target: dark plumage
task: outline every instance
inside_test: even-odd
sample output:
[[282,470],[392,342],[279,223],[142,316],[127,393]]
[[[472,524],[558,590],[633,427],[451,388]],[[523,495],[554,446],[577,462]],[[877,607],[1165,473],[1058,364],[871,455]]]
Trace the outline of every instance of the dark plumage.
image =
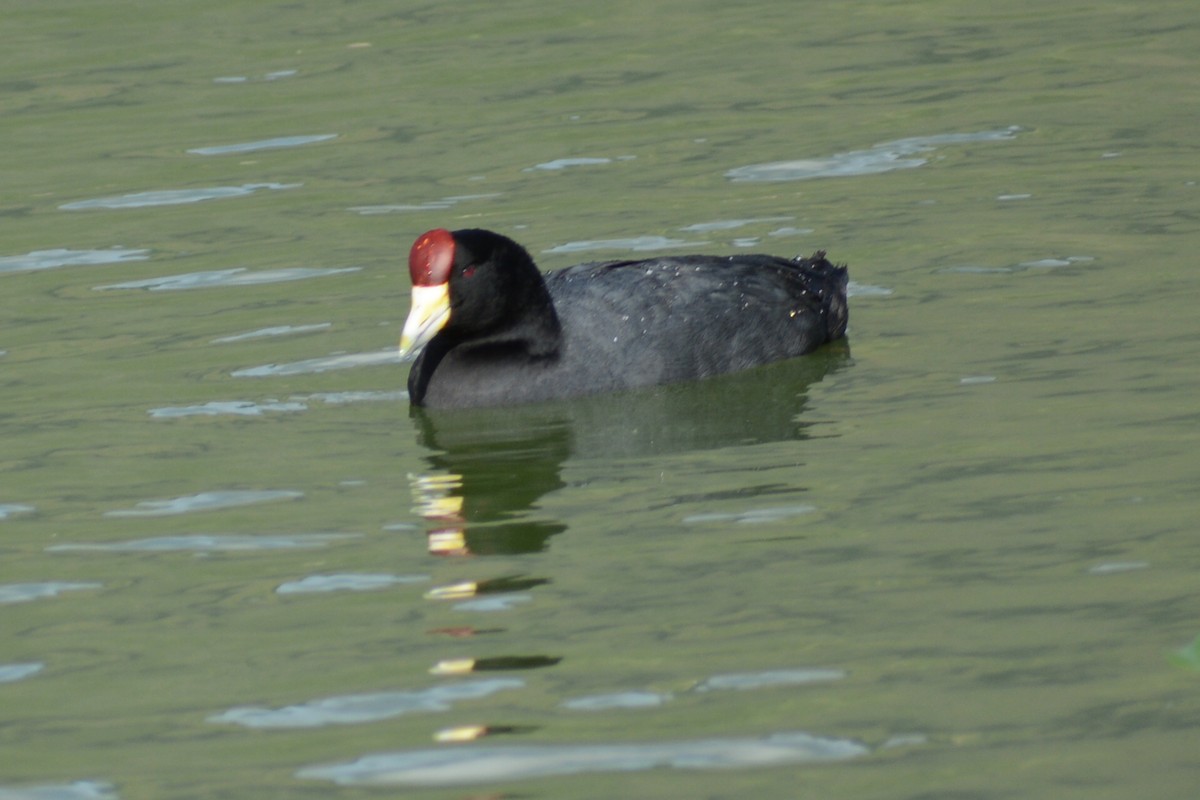
[[847,324],[847,271],[826,261],[824,252],[792,260],[766,255],[712,256],[692,255],[584,264],[542,275],[525,249],[508,238],[486,230],[432,231],[418,238],[409,257],[415,298],[402,342],[402,353],[426,345],[412,367],[408,384],[412,404],[434,407],[492,406],[540,401],[708,377],[805,354],[843,335]]

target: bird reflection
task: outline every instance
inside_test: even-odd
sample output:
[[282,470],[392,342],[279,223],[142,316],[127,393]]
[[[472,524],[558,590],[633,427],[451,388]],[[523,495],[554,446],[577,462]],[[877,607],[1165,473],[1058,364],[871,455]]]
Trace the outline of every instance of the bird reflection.
[[520,576],[513,576],[479,581],[467,581],[433,588],[425,594],[427,599],[450,600],[457,600],[477,597],[481,595],[507,593],[531,589],[549,582],[545,579],[531,578]]
[[558,520],[541,518],[534,508],[540,498],[564,485],[558,472],[569,453],[569,430],[562,424],[543,427],[502,426],[477,418],[466,424],[437,420],[420,412],[416,414],[420,442],[431,449],[426,459],[432,469],[426,474],[410,476],[416,511],[429,522],[429,553],[442,556],[518,554],[542,551],[550,537],[566,529]]
[[[542,498],[566,485],[561,474],[567,460],[608,459],[669,455],[717,448],[807,438],[809,425],[802,415],[809,387],[850,361],[844,342],[807,357],[695,383],[653,387],[648,390],[519,407],[442,411],[414,408],[411,416],[429,468],[410,478],[416,512],[426,520],[429,553],[445,557],[532,554],[546,549],[552,538],[567,529],[567,523],[550,515],[540,505]],[[436,587],[426,594],[427,601],[456,603],[455,608],[478,612],[508,609],[550,580],[525,574],[466,579]],[[554,667],[563,659],[559,654],[458,652],[435,663],[429,673],[448,678],[490,671],[508,672]],[[520,733],[529,729],[489,721],[445,729],[434,734],[438,742],[469,742],[494,733]],[[455,648],[494,648],[499,640],[479,635],[504,633],[504,629],[463,626],[436,628],[428,632],[464,641]]]
[[719,448],[807,438],[809,424],[801,415],[811,386],[850,362],[848,346],[842,341],[807,357],[697,382],[654,387],[644,390],[515,407],[442,411],[413,407],[411,415],[419,441],[427,450],[428,471],[410,477],[416,512],[427,520],[429,553],[444,556],[531,554],[545,549],[552,537],[567,529],[564,523],[545,514],[538,506],[540,499],[565,485],[560,473],[568,458],[580,459],[660,456]]
[[463,658],[440,660],[428,671],[435,675],[462,675],[476,672],[495,671],[507,671],[537,669],[556,665],[561,661],[561,657],[536,655],[508,655],[480,658]]

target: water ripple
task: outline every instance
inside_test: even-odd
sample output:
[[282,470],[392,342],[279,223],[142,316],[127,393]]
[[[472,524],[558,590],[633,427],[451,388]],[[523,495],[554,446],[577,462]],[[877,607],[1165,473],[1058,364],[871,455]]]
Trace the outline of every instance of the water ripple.
[[300,401],[319,400],[329,405],[342,405],[361,402],[400,402],[409,400],[408,392],[404,390],[379,390],[375,391],[358,391],[326,392],[292,397],[291,399]]
[[189,535],[158,537],[110,543],[85,543],[53,545],[46,548],[48,552],[92,551],[117,552],[233,552],[320,548],[341,540],[359,538],[359,534],[325,533],[274,535]]
[[893,295],[893,291],[884,287],[866,284],[861,284],[854,281],[849,281],[847,292],[847,297],[881,297]]
[[771,231],[767,235],[770,237],[783,237],[805,235],[815,232],[813,228],[804,228],[789,226],[784,226]]
[[281,376],[316,373],[357,367],[399,364],[402,360],[396,350],[390,348],[386,350],[376,352],[336,355],[280,364],[271,364],[235,370],[230,374],[234,377],[254,377]]
[[1106,575],[1115,574],[1144,569],[1150,566],[1149,562],[1141,561],[1125,561],[1121,562],[1108,562],[1095,565],[1089,568],[1087,572],[1094,575]]
[[330,140],[336,138],[338,134],[326,134],[322,135],[300,135],[274,138],[227,145],[194,148],[187,150],[188,153],[202,155],[219,155],[250,152],[269,149],[275,149],[293,147]]
[[245,83],[253,81],[272,81],[295,76],[299,74],[299,71],[295,69],[288,69],[269,72],[264,74],[260,77],[253,78],[246,76],[223,76],[214,78],[212,82],[220,84],[236,84]]
[[624,691],[604,694],[586,696],[570,699],[561,703],[562,707],[572,710],[593,711],[618,709],[644,708],[661,706],[672,699],[672,695],[668,693],[645,691]]
[[715,522],[732,522],[740,524],[756,524],[773,522],[804,514],[810,513],[816,510],[815,506],[803,504],[800,505],[748,510],[743,512],[720,512],[689,515],[682,520],[684,524],[695,524]]
[[344,574],[310,575],[298,581],[285,582],[274,590],[279,594],[296,594],[323,593],[339,591],[369,591],[387,588],[394,585],[427,582],[430,576],[422,575],[400,575],[384,574],[342,573]]
[[1021,129],[1015,125],[1004,129],[960,134],[946,134],[909,138],[878,144],[869,149],[834,154],[830,157],[754,164],[730,170],[724,174],[734,182],[777,182],[829,177],[859,176],[919,167],[928,163],[928,158],[911,156],[930,152],[943,145],[987,141],[1005,141],[1014,139]]
[[[380,390],[376,391],[358,391],[328,392],[293,396],[287,401],[271,400],[259,402],[245,400],[227,401],[210,401],[205,403],[186,406],[160,407],[147,410],[153,418],[170,419],[197,416],[224,416],[261,417],[270,412],[295,412],[308,410],[310,401],[319,401],[329,405],[345,405],[364,402],[406,402],[409,394],[404,390]],[[0,505],[0,519],[4,518],[6,508],[13,512],[25,509],[32,511],[32,507]]]
[[[33,675],[41,671],[45,667],[44,663],[38,662],[24,663],[0,664],[0,683],[14,682]],[[3,798],[3,794],[0,790],[0,800]]]
[[1092,262],[1096,259],[1091,256],[1069,256],[1065,257],[1054,257],[1021,262],[1011,266],[1002,266],[994,267],[975,265],[957,265],[938,269],[937,273],[962,274],[1001,274],[1016,273],[1032,269],[1054,269]]
[[245,268],[237,268],[172,275],[94,287],[95,290],[134,289],[146,289],[152,291],[165,291],[217,287],[243,286],[292,281],[360,271],[359,267],[340,268],[289,268],[252,271]]
[[643,236],[638,237],[597,240],[590,240],[571,242],[556,246],[542,251],[549,254],[560,253],[573,253],[598,250],[618,250],[647,251],[678,248],[688,246],[701,246],[709,243],[704,241],[689,241],[658,236]]
[[457,604],[452,608],[457,611],[488,612],[508,611],[520,604],[532,601],[533,597],[529,594],[505,593],[464,601]]
[[703,223],[698,223],[679,228],[682,231],[703,233],[735,229],[756,223],[773,222],[782,222],[792,220],[791,216],[776,216],[774,217],[753,218],[720,220]]
[[204,404],[178,407],[162,407],[150,409],[147,413],[156,418],[176,418],[192,416],[213,416],[224,415],[247,416],[261,416],[268,412],[289,412],[306,410],[307,406],[300,402],[273,402],[257,403],[250,401],[211,401]]
[[489,199],[501,196],[500,192],[479,194],[451,196],[438,200],[417,204],[383,204],[351,207],[347,210],[363,215],[376,215],[401,212],[447,210],[461,202],[482,199]]
[[108,511],[103,515],[107,517],[150,517],[174,515],[200,511],[237,507],[265,502],[303,498],[303,492],[290,490],[226,490],[203,492],[194,495],[158,500],[150,500],[137,503],[136,508]]
[[448,711],[459,701],[483,698],[500,691],[525,687],[524,681],[513,678],[495,678],[433,687],[425,690],[385,692],[336,696],[276,709],[256,707],[238,707],[207,718],[212,723],[231,723],[257,729],[308,728],[336,724],[353,724],[378,721],[410,713]]
[[117,800],[118,796],[114,786],[108,782],[85,781],[78,781],[68,784],[50,784],[26,786],[0,786],[0,800]]
[[[806,668],[802,669],[784,669],[759,672],[731,673],[712,676],[695,685],[690,691],[701,693],[724,690],[752,690],[785,686],[794,686],[842,680],[846,675],[844,670]],[[604,710],[620,708],[640,708],[663,705],[673,699],[673,694],[640,690],[627,690],[595,695],[585,696],[564,701],[561,706],[573,710]]]
[[229,343],[238,342],[260,338],[291,335],[328,329],[333,326],[329,322],[294,326],[288,325],[268,327],[233,335],[226,336],[211,340],[211,343]]
[[257,183],[238,186],[207,187],[192,189],[150,191],[70,202],[59,206],[60,210],[87,210],[101,208],[110,209],[133,208],[185,204],[217,199],[245,196],[261,190],[280,190],[300,187],[303,184]]
[[34,506],[23,504],[12,503],[8,504],[0,504],[0,520],[4,520],[11,516],[18,514],[31,513],[36,510]]
[[695,687],[694,691],[701,692],[730,689],[737,690],[748,690],[779,686],[789,686],[841,680],[847,675],[843,670],[829,669],[788,669],[746,673],[733,673],[712,676]]
[[444,786],[486,783],[595,772],[629,772],[665,767],[681,769],[716,769],[840,761],[862,756],[870,752],[865,745],[849,740],[820,737],[802,732],[783,732],[759,738],[712,739],[624,744],[473,746],[375,754],[345,763],[309,767],[299,770],[296,777],[328,780],[340,785],[364,786],[379,785]]
[[537,164],[523,169],[524,172],[545,171],[555,171],[577,166],[585,166],[609,164],[615,161],[621,161],[634,160],[636,156],[628,155],[617,157],[616,159],[604,157],[585,157],[563,158]]
[[24,255],[0,257],[0,274],[41,270],[67,266],[92,265],[99,265],[147,259],[150,253],[149,249],[130,249],[118,247],[96,250],[85,250],[55,249],[32,251]]
[[54,597],[63,592],[101,588],[102,584],[96,583],[42,582],[36,583],[0,584],[0,604],[10,604],[21,603],[49,597]]

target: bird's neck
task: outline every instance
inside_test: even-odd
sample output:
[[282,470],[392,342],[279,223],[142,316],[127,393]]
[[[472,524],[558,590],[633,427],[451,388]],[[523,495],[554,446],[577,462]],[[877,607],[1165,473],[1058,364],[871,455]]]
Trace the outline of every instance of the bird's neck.
[[485,334],[472,337],[469,342],[464,342],[459,346],[468,347],[473,351],[479,348],[506,348],[522,353],[534,359],[549,358],[557,355],[561,349],[563,337],[561,324],[548,290],[543,282],[539,280],[520,296],[512,299],[514,305],[510,317],[513,321],[504,327]]

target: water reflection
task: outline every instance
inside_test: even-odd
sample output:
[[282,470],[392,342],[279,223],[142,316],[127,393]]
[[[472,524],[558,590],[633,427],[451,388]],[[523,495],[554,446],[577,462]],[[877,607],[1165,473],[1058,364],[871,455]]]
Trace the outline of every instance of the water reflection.
[[0,786],[0,800],[117,800],[118,796],[114,786],[108,782],[86,781],[78,781],[68,784],[51,784],[24,786]]
[[200,511],[237,507],[260,503],[303,498],[303,492],[292,490],[223,490],[202,492],[198,494],[167,499],[140,501],[131,509],[122,509],[105,512],[105,517],[152,517],[182,514]]
[[0,257],[0,273],[36,271],[67,266],[90,265],[102,265],[148,259],[150,250],[114,247],[101,250],[89,250],[53,249],[33,251],[23,255]]
[[294,147],[331,140],[337,138],[337,134],[321,134],[319,135],[303,135],[289,136],[225,145],[200,147],[187,150],[189,154],[206,155],[219,155],[250,152],[262,150]]
[[1200,636],[1197,636],[1191,643],[1170,653],[1169,660],[1178,666],[1196,671],[1200,671]]
[[593,711],[603,711],[617,709],[626,709],[658,707],[670,701],[673,697],[669,692],[636,691],[623,691],[597,695],[592,695],[569,699],[562,702],[562,707],[572,710]]
[[482,672],[529,670],[554,666],[562,661],[562,657],[541,655],[504,655],[491,657],[446,659],[438,662],[429,670],[430,674],[441,676],[454,676]]
[[[46,548],[47,552],[93,551],[116,552],[248,552],[300,549],[318,549],[340,541],[357,538],[358,534],[322,533],[307,534],[271,535],[186,535],[158,537],[107,543],[76,543],[53,545]],[[91,588],[82,584],[72,588]]]
[[679,228],[680,231],[702,233],[732,230],[753,224],[771,222],[786,222],[795,219],[790,216],[774,216],[770,217],[716,220],[710,222],[693,224]]
[[438,786],[464,785],[596,772],[630,772],[665,767],[681,769],[717,769],[837,761],[859,757],[870,752],[866,746],[850,740],[820,737],[802,732],[782,732],[759,738],[706,739],[691,741],[669,741],[626,744],[471,746],[369,755],[348,763],[308,767],[297,772],[298,777],[328,780],[341,785],[357,786],[384,785]]
[[215,723],[231,723],[258,729],[305,728],[379,721],[406,714],[448,711],[458,702],[486,697],[501,691],[522,688],[525,682],[515,678],[494,678],[437,686],[423,690],[383,692],[337,696],[275,709],[256,707],[238,707],[209,717],[207,721]]
[[[41,671],[45,665],[41,662],[29,662],[27,663],[22,663],[0,664],[0,683],[14,682],[31,676]],[[4,797],[0,791],[0,800]]]
[[937,273],[984,274],[1001,274],[1016,273],[1031,270],[1047,270],[1089,263],[1096,260],[1091,256],[1074,255],[1063,257],[1053,257],[1022,262],[1008,266],[956,265],[938,269]]
[[289,69],[285,70],[279,70],[266,73],[260,77],[238,76],[223,76],[214,78],[212,82],[220,84],[237,84],[255,81],[272,81],[295,76],[299,74],[299,71],[295,69]]
[[818,178],[868,175],[903,169],[916,168],[927,164],[930,159],[919,155],[931,152],[940,146],[972,142],[1005,141],[1013,139],[1022,130],[1017,125],[1002,129],[959,134],[943,134],[910,138],[881,143],[868,149],[838,153],[828,157],[756,164],[735,168],[725,173],[733,182],[774,182],[804,180]]
[[456,604],[453,608],[457,611],[495,612],[510,610],[519,605],[531,601],[534,596],[527,594],[509,594],[492,597],[487,597],[469,600]]
[[96,198],[71,202],[58,206],[62,210],[78,210],[136,208],[194,203],[209,200],[244,196],[263,190],[279,190],[297,188],[302,184],[258,183],[235,186],[223,186],[189,189],[148,191],[116,196]]
[[395,348],[390,348],[386,350],[366,353],[340,354],[280,364],[270,364],[240,369],[231,372],[232,377],[264,377],[309,374],[366,366],[388,365],[397,364],[401,360]]
[[750,690],[771,687],[792,686],[841,680],[847,675],[843,670],[833,669],[788,669],[746,673],[732,673],[711,676],[696,686],[693,691],[702,692],[720,690]]
[[427,575],[403,575],[360,573],[339,573],[341,574],[310,575],[300,580],[285,582],[276,588],[276,594],[298,594],[325,593],[341,591],[372,591],[391,587],[395,585],[417,583],[429,580]]
[[416,511],[428,521],[429,552],[445,556],[528,553],[542,551],[550,537],[566,529],[560,521],[539,518],[532,510],[539,498],[565,485],[558,474],[569,453],[569,433],[560,421],[534,419],[527,425],[501,426],[504,415],[478,414],[461,423],[417,410],[413,417],[418,430],[418,441],[431,450],[426,459],[431,470],[426,474],[410,476]]
[[0,584],[0,604],[22,603],[44,598],[55,597],[64,591],[75,591],[101,588],[101,583],[43,582],[31,583]]
[[474,200],[491,199],[501,196],[500,193],[484,193],[478,194],[449,196],[436,200],[419,203],[385,204],[378,205],[356,206],[347,210],[363,215],[375,215],[402,212],[447,210],[461,202]]
[[743,512],[722,512],[695,514],[683,518],[682,523],[687,524],[716,523],[751,524],[758,524],[774,522],[809,513],[815,511],[817,507],[807,504],[784,506],[748,510]]
[[[607,458],[639,457],[806,438],[808,425],[801,416],[809,387],[849,362],[849,349],[842,343],[807,357],[700,382],[657,387],[647,390],[511,408],[444,411],[414,408],[412,415],[419,443],[428,449],[428,471],[410,477],[417,512],[428,521],[429,552],[446,556],[531,553],[544,549],[550,539],[566,526],[537,512],[537,503],[545,495],[564,486],[559,472],[568,457]],[[734,516],[719,521],[764,522],[811,512],[810,506],[789,506]]]
[[702,381],[654,387],[641,391],[577,398],[570,401],[494,409],[440,410],[413,408],[412,415],[419,443],[428,449],[428,470],[413,489],[428,506],[421,511],[463,517],[470,523],[502,520],[528,511],[539,497],[563,485],[557,473],[567,457],[607,459],[667,455],[703,450],[806,438],[809,425],[801,416],[810,387],[851,361],[847,344],[840,342],[806,357]]
[[1087,571],[1089,574],[1100,575],[1105,575],[1121,573],[1149,568],[1150,564],[1144,561],[1124,561],[1122,562],[1107,562],[1090,567]]
[[12,503],[0,504],[0,520],[6,519],[11,516],[19,514],[27,514],[35,511],[35,507],[26,504]]
[[556,171],[578,166],[589,166],[609,164],[615,161],[626,161],[633,160],[637,157],[630,155],[615,158],[601,157],[584,157],[562,158],[533,165],[522,170],[525,172],[544,171]]
[[235,287],[293,281],[359,271],[359,267],[333,268],[285,268],[269,270],[249,270],[241,267],[221,270],[205,271],[157,277],[94,287],[97,291],[128,289],[145,289],[151,291],[170,291],[217,287]]
[[[799,668],[713,675],[694,685],[688,692],[697,693],[730,690],[739,691],[791,687],[842,680],[846,675],[846,671],[835,669]],[[645,690],[619,690],[610,692],[567,699],[560,704],[564,708],[579,711],[592,711],[657,707],[674,700],[673,693]]]
[[437,600],[463,600],[491,595],[501,598],[523,596],[515,593],[549,583],[547,579],[516,577],[500,578],[484,581],[467,581],[435,588],[426,593],[426,598]]
[[312,332],[333,327],[331,322],[302,325],[292,325],[274,326],[222,337],[211,340],[212,343],[223,343],[240,342],[258,338],[282,336]]
[[251,401],[212,401],[198,405],[175,407],[163,407],[148,409],[149,416],[156,418],[176,418],[194,416],[218,416],[222,415],[245,416],[262,416],[268,412],[289,412],[306,410],[308,406],[298,402],[270,402],[258,403]]
[[[561,470],[568,459],[641,457],[806,438],[808,425],[801,417],[809,387],[849,361],[848,347],[843,342],[811,356],[702,382],[656,387],[642,391],[501,409],[434,410],[413,408],[410,414],[429,469],[409,476],[416,512],[426,520],[429,553],[446,557],[529,554],[541,551],[568,525],[544,513],[538,505],[545,496],[565,486]],[[484,756],[487,763],[514,765],[529,761],[529,775],[616,768],[637,751],[646,767],[704,760],[712,742],[539,749]],[[431,589],[425,596],[429,601],[453,601],[458,612],[505,613],[533,601],[548,578],[528,574],[457,581]],[[538,669],[556,666],[562,657],[551,654],[490,654],[448,657],[432,665],[431,674],[447,677],[489,672]],[[744,676],[716,676],[695,690],[756,687],[835,679],[834,673],[799,670]],[[580,707],[626,707],[664,704],[670,696],[628,693],[580,700]],[[721,516],[720,522],[765,522],[810,512],[807,504]],[[386,782],[412,783],[413,779],[394,775],[426,775],[443,768],[421,763],[411,768],[388,766]],[[476,725],[449,732],[447,741],[468,741],[494,730],[489,725]],[[430,631],[465,638],[488,632],[465,626]],[[448,763],[446,774],[481,769],[468,761]],[[779,751],[782,760],[808,758],[804,747]],[[764,746],[752,740],[727,746],[752,752]],[[375,777],[361,781],[357,776],[337,782],[379,782]]]
[[660,236],[643,236],[637,237],[596,240],[573,241],[544,250],[541,252],[552,254],[610,250],[633,251],[648,251],[678,248],[688,246],[701,246],[708,243],[704,241],[691,241]]
[[437,731],[434,736],[434,740],[440,743],[458,743],[474,741],[484,737],[502,734],[518,734],[529,733],[537,728],[533,726],[496,725],[477,725],[453,726]]
[[[363,402],[398,402],[407,401],[408,397],[406,390],[390,391],[354,391],[317,393],[306,395],[295,395],[284,401],[274,399],[261,402],[244,400],[226,401],[211,401],[195,405],[152,408],[147,411],[151,417],[159,419],[172,419],[199,416],[220,416],[263,417],[269,412],[296,412],[309,410],[309,402],[319,401],[329,405],[344,405]],[[0,506],[0,519],[4,518],[5,506]],[[319,367],[308,371],[318,372],[325,371]],[[324,358],[323,363],[328,364],[329,360]],[[286,367],[295,365],[281,365]]]

